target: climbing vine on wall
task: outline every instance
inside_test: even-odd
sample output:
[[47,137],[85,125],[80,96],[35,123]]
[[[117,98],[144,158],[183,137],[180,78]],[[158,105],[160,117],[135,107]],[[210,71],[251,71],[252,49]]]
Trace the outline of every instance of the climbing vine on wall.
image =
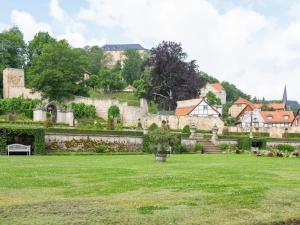
[[34,151],[33,154],[45,154],[45,132],[43,128],[30,128],[12,127],[0,127],[0,154],[6,154],[6,150],[7,140],[9,136],[14,135],[21,135],[19,136],[25,135],[29,135],[34,137],[33,146],[32,146]]

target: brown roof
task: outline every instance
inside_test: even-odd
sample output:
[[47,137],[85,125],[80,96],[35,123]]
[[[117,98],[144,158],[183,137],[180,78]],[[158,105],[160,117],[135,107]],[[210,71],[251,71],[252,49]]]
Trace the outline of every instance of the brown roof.
[[239,97],[241,98],[239,98],[233,103],[236,104],[243,104],[248,105],[252,108],[254,109],[255,107],[255,105],[250,101],[246,99]]
[[[295,117],[293,111],[261,111],[260,113],[263,118],[266,124],[267,123],[292,123]],[[287,120],[286,118],[285,120],[285,116],[288,116]],[[273,119],[269,119],[270,116]]]
[[221,83],[214,83],[210,85],[216,90],[219,91],[224,91],[225,90]]

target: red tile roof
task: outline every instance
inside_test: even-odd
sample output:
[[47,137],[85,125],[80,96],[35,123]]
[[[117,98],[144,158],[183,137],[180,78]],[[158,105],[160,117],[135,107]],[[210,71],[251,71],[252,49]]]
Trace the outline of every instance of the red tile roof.
[[187,115],[191,112],[193,111],[196,106],[189,106],[191,107],[186,107],[176,108],[176,110],[175,115],[178,116],[183,116]]
[[240,105],[241,104],[249,105],[250,107],[254,109],[255,107],[255,105],[250,101],[246,99],[240,97],[240,98],[235,101],[234,104]]
[[210,85],[216,90],[219,91],[224,91],[225,90],[221,83],[214,83]]
[[[260,113],[263,118],[266,124],[267,123],[292,123],[295,117],[293,111],[261,111]],[[287,117],[287,118],[284,117],[288,116]],[[268,118],[272,117],[271,118],[271,119]]]
[[249,105],[252,109],[256,109],[261,108],[264,106],[275,109],[276,110],[284,110],[285,108],[285,104],[283,103],[269,103],[265,104],[259,103],[252,103],[252,102],[248,100],[243,98],[240,98],[233,103],[235,104],[242,104]]

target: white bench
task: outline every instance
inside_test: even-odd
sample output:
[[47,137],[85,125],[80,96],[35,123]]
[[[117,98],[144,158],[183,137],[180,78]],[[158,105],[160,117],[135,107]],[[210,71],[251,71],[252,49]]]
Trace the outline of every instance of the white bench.
[[7,146],[7,152],[9,157],[10,153],[21,152],[26,152],[28,156],[31,155],[31,147],[30,145],[28,146],[20,144],[12,144]]

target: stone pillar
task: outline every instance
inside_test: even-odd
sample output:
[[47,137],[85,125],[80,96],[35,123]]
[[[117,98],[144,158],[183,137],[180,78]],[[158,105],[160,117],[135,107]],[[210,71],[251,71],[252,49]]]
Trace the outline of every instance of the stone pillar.
[[143,108],[141,109],[145,112],[143,113],[148,113],[149,112],[147,100],[145,98],[141,98],[140,101],[140,108]]
[[212,129],[212,133],[211,142],[216,145],[218,141],[218,128],[216,124],[215,124],[213,128]]
[[68,126],[74,126],[74,115],[72,110],[68,110],[66,113],[66,123],[70,125]]
[[191,133],[189,138],[191,139],[195,138],[196,134],[197,127],[196,129],[196,127],[193,123],[190,129]]
[[41,109],[37,109],[33,111],[33,121],[46,121],[46,111],[45,111]]

